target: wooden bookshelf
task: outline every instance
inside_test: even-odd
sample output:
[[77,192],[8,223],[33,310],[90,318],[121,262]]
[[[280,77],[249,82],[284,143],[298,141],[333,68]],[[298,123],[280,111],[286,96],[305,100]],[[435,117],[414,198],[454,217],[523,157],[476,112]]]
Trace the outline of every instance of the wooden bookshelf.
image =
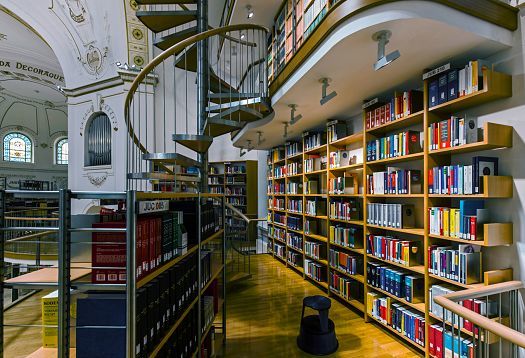
[[[428,209],[435,206],[456,207],[458,199],[507,199],[513,197],[514,178],[504,175],[483,177],[483,193],[474,195],[452,195],[428,194],[428,170],[436,166],[448,165],[453,162],[454,156],[489,150],[502,150],[512,147],[513,127],[487,122],[482,124],[480,141],[456,147],[432,150],[426,145],[430,124],[446,119],[448,115],[495,100],[511,96],[512,80],[510,76],[483,68],[483,90],[472,93],[429,109],[428,96],[429,79],[422,82],[424,109],[366,130],[366,116],[363,112],[363,132],[352,134],[305,151],[294,152],[275,161],[269,158],[269,184],[280,183],[303,183],[309,180],[323,181],[326,193],[319,188],[317,194],[285,194],[285,200],[303,200],[303,213],[307,199],[315,198],[319,201],[326,201],[326,213],[315,216],[288,211],[285,213],[287,220],[292,217],[302,219],[303,230],[292,230],[281,224],[270,223],[302,237],[303,241],[303,250],[286,244],[284,249],[293,251],[308,259],[326,266],[326,275],[328,282],[320,282],[306,274],[304,268],[296,267],[281,258],[277,258],[308,280],[322,288],[328,294],[363,312],[365,321],[374,321],[428,355],[428,339],[423,347],[369,314],[367,303],[367,292],[373,292],[388,297],[420,313],[427,323],[425,333],[428,338],[428,327],[436,320],[429,313],[429,289],[433,284],[446,283],[461,289],[473,288],[512,280],[512,269],[504,268],[483,272],[481,282],[467,285],[429,273],[428,248],[434,244],[445,246],[455,243],[471,244],[482,247],[510,246],[513,242],[513,226],[512,222],[479,224],[476,241],[430,234]],[[417,303],[410,302],[368,284],[366,265],[370,262],[377,262],[389,267],[403,270],[410,274],[424,278],[424,297]],[[366,190],[366,178],[373,173],[401,163],[406,168],[421,170],[423,192],[415,194],[368,194]],[[409,267],[392,261],[381,259],[366,253],[367,238],[368,234],[395,236],[402,239],[419,242],[423,251],[417,263]],[[414,128],[422,133],[422,152],[369,162],[366,157],[367,141]],[[312,154],[330,157],[330,152],[357,145],[362,151],[362,161],[341,167],[330,168],[329,160],[325,168],[306,173],[289,175],[278,179],[272,177],[274,166],[300,162]],[[414,204],[416,213],[415,227],[385,227],[367,223],[367,203]],[[329,260],[311,258],[304,250],[304,244],[306,240],[319,242],[325,245],[327,255],[332,248],[345,252],[363,256],[363,275],[352,275],[330,264]],[[330,276],[332,272],[356,281],[363,285],[363,301],[348,298],[330,288]],[[357,221],[331,218],[329,203],[336,201],[344,201],[355,200],[361,204],[361,216]],[[342,176],[348,172],[357,173],[359,192],[339,195],[327,193],[330,179]],[[330,225],[357,228],[356,247],[349,247],[335,243],[329,234]],[[306,220],[317,221],[316,234],[309,234],[303,231]],[[304,139],[298,138],[298,142],[304,147]],[[269,194],[271,198],[283,194]]]

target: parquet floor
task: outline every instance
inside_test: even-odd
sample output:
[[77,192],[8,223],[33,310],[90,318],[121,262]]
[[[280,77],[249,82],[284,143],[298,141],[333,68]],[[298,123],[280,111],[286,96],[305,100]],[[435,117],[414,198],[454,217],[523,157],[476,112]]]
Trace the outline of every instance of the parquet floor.
[[[252,272],[254,276],[251,280],[238,284],[231,289],[227,298],[227,342],[225,350],[225,357],[251,357],[255,358],[274,357],[309,357],[296,347],[296,337],[298,333],[303,297],[316,294],[323,294],[322,291],[280,262],[267,255],[252,256]],[[404,358],[411,357],[418,357],[421,353],[413,351],[375,324],[365,322],[360,315],[333,298],[329,317],[335,322],[340,349],[330,357],[379,357],[383,358],[392,357]]]

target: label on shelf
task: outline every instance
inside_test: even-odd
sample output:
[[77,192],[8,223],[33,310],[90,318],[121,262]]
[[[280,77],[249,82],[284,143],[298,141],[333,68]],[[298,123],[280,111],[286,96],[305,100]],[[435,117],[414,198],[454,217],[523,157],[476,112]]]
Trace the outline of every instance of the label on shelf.
[[138,204],[138,212],[139,214],[143,214],[157,212],[168,211],[169,209],[169,200],[157,200],[153,201],[139,201]]
[[377,97],[375,98],[364,103],[363,102],[362,109],[365,109],[379,102],[379,100]]
[[436,75],[446,71],[450,69],[451,68],[451,64],[449,63],[446,64],[441,66],[435,69],[430,71],[423,74],[423,80],[425,80]]

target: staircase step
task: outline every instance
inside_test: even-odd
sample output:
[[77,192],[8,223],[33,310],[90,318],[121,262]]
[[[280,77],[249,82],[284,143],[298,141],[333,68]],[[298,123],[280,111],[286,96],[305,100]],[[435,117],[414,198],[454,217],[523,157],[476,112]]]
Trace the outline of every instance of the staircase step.
[[257,110],[246,106],[234,106],[222,111],[214,116],[208,118],[211,119],[231,119],[242,122],[249,122],[264,118],[263,114]]
[[197,12],[193,10],[178,10],[174,11],[137,11],[136,14],[137,18],[147,27],[152,31],[156,33],[170,29],[196,20],[197,16]]
[[154,39],[154,44],[158,49],[166,50],[176,44],[192,36],[197,34],[197,28],[198,27],[195,26],[158,38]]
[[235,130],[241,129],[243,127],[244,123],[232,120],[221,118],[208,118],[205,125],[204,134],[214,137],[229,133]]
[[[175,66],[180,69],[183,69],[192,72],[197,73],[197,46],[193,45],[184,52],[180,54],[177,58],[175,62]],[[225,81],[219,78],[210,66],[209,73],[210,78],[209,83],[210,87],[209,90],[214,93],[238,93],[237,89],[231,86]]]
[[239,92],[231,93],[227,92],[217,93],[211,93],[211,92],[207,95],[211,102],[218,104],[223,103],[228,103],[241,100],[253,98],[260,97],[260,93],[237,93]]
[[212,112],[218,112],[229,109],[229,108],[242,106],[251,108],[260,112],[265,112],[270,110],[270,106],[267,101],[261,97],[251,98],[225,103],[214,104],[207,107],[207,111]]
[[178,153],[143,153],[143,159],[146,160],[161,163],[177,164],[188,167],[194,166],[199,167],[201,166],[201,162],[198,161],[185,156]]
[[197,4],[197,0],[136,0],[137,4],[142,5],[148,5],[167,4]]
[[205,135],[183,134],[175,134],[172,136],[172,140],[196,152],[201,153],[205,153],[213,142],[213,137]]
[[143,180],[158,180],[173,181],[175,180],[183,182],[200,182],[201,178],[197,176],[193,176],[188,174],[173,174],[150,172],[139,172],[135,173],[128,173],[127,176],[128,179]]

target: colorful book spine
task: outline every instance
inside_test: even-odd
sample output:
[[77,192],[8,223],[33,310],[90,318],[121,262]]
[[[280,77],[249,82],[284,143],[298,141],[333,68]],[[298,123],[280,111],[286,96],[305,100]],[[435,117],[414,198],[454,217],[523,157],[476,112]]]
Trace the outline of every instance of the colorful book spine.
[[367,161],[371,162],[384,159],[400,157],[408,155],[422,152],[421,139],[421,133],[417,131],[407,131],[370,141],[367,144]]

